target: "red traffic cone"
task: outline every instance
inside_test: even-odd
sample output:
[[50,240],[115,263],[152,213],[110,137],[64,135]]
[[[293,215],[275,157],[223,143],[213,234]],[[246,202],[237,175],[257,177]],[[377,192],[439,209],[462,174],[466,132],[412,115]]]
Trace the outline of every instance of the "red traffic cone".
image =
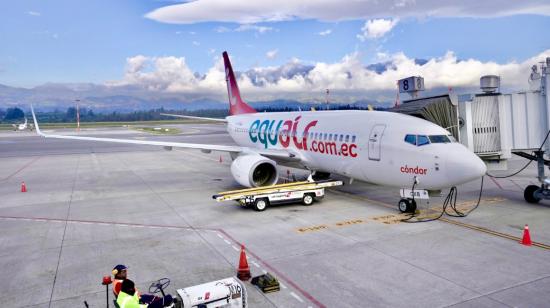
[[23,181],[21,184],[21,192],[27,192],[27,190],[25,182]]
[[249,266],[247,260],[247,258],[244,245],[241,245],[241,250],[240,255],[239,266],[237,272],[237,276],[240,280],[245,281],[246,281],[251,278],[251,275]]
[[223,160],[221,154],[219,157],[219,163],[223,163]]
[[521,244],[528,246],[530,246],[532,245],[531,236],[530,238],[529,228],[527,224],[526,224],[524,228],[523,238],[522,239]]

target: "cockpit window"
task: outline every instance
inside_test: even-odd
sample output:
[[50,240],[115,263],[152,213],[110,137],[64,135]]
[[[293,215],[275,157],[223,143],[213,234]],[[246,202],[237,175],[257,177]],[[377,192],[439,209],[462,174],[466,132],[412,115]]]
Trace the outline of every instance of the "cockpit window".
[[425,145],[430,143],[430,142],[427,136],[423,135],[418,135],[417,138],[417,145],[420,146]]
[[417,135],[409,134],[405,136],[404,141],[413,145],[420,146],[426,145],[432,143],[449,143],[456,142],[452,135],[428,135],[430,136],[422,135]]
[[404,140],[404,141],[413,145],[416,145],[416,135],[406,135],[405,139]]
[[451,141],[448,136],[444,135],[433,135],[429,136],[430,143],[450,143]]

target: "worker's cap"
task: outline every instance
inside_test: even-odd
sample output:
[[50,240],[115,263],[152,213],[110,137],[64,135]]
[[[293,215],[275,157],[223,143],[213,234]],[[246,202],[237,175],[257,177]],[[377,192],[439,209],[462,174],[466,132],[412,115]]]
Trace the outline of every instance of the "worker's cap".
[[119,264],[115,266],[112,271],[113,275],[115,275],[123,270],[127,269],[128,267],[122,264]]

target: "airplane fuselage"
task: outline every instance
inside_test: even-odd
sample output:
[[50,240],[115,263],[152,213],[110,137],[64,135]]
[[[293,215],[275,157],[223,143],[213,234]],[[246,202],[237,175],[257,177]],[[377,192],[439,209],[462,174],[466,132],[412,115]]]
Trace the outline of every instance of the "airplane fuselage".
[[452,141],[448,131],[430,122],[410,116],[388,112],[370,111],[315,111],[310,112],[260,113],[246,114],[227,117],[229,133],[236,143],[242,146],[260,149],[271,149],[288,151],[299,157],[304,168],[336,174],[381,185],[400,187],[412,187],[415,175],[420,181],[419,187],[427,189],[440,189],[464,183],[480,177],[485,171],[485,165],[478,157],[462,145]]

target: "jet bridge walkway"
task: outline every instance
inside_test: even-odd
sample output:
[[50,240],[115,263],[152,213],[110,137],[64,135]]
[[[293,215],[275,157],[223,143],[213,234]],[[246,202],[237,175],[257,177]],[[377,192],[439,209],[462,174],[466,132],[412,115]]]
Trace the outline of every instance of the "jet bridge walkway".
[[538,163],[538,178],[540,185],[530,185],[525,189],[524,198],[529,202],[537,202],[542,199],[550,199],[550,178],[546,177],[544,173],[545,165],[549,167],[550,141],[548,137],[550,133],[550,96],[548,92],[550,88],[550,56],[543,61],[532,66],[530,75],[526,76],[529,84],[529,89],[513,93],[500,93],[500,76],[488,75],[480,77],[480,87],[483,93],[458,95],[451,93],[435,96],[411,99],[392,109],[393,112],[403,113],[426,119],[445,128],[461,143],[478,155],[487,164],[488,170],[508,170],[507,162],[514,154]]

